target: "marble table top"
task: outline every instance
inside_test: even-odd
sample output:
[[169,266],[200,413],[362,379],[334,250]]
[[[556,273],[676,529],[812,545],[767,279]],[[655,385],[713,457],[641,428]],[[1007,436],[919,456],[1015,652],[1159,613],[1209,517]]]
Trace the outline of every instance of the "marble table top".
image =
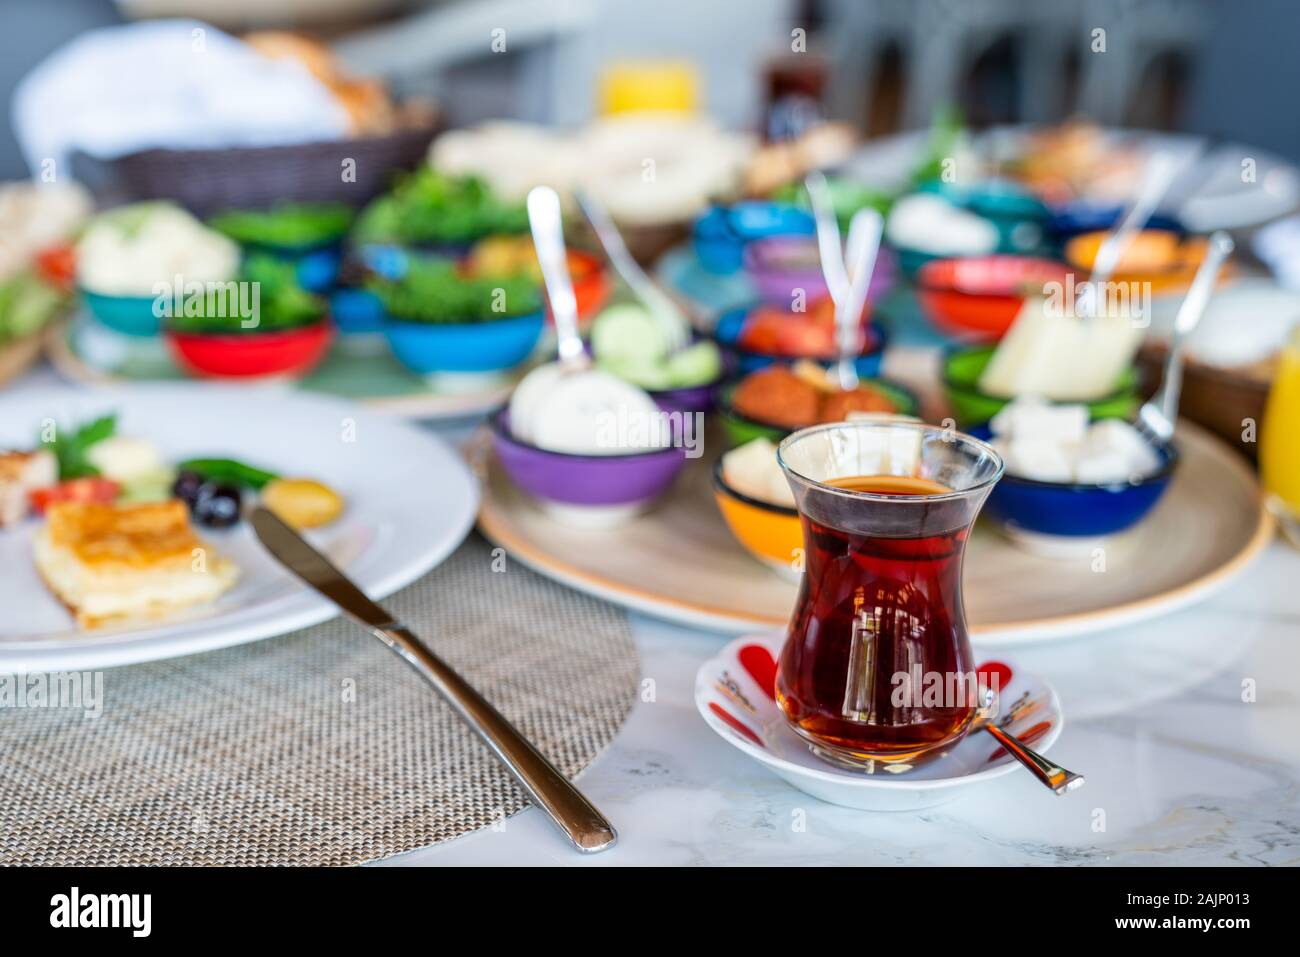
[[[794,789],[715,735],[697,714],[692,696],[696,671],[729,637],[631,615],[644,677],[654,679],[654,701],[639,701],[610,748],[580,777],[581,786],[621,832],[618,847],[593,857],[576,854],[544,815],[529,807],[498,826],[381,862],[380,866],[524,864],[608,865],[886,864],[1300,865],[1300,554],[1279,539],[1227,586],[1202,603],[1155,620],[1029,648],[993,652],[1052,681],[1063,701],[1066,725],[1051,753],[1088,778],[1085,787],[1057,798],[1023,772],[1005,776],[940,807],[912,813],[873,813],[832,806]],[[39,368],[9,389],[42,389],[58,381],[49,368]],[[453,443],[470,434],[472,422],[435,429]]]
[[1085,787],[1057,798],[1025,774],[1010,774],[943,806],[914,813],[872,813],[828,805],[791,787],[710,732],[694,708],[695,672],[728,638],[632,616],[644,677],[654,678],[654,702],[639,701],[614,743],[581,777],[581,786],[620,831],[620,844],[591,858],[576,854],[542,814],[531,807],[491,829],[389,860],[386,865],[492,864],[651,865],[806,864],[1121,865],[1300,864],[1300,554],[1279,540],[1224,590],[1199,605],[1146,623],[998,654],[1053,681],[1063,701],[1067,724],[1053,751],[1065,765],[1087,776]]

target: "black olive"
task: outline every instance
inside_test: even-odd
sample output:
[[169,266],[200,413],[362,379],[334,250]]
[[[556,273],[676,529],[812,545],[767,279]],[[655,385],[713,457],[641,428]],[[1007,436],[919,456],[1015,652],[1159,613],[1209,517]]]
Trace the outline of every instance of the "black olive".
[[184,502],[193,510],[199,490],[205,481],[201,475],[191,470],[186,469],[179,472],[172,486],[172,495]]
[[193,506],[194,517],[197,522],[208,527],[221,528],[233,526],[239,522],[241,513],[241,492],[237,486],[223,483],[205,482],[199,487]]

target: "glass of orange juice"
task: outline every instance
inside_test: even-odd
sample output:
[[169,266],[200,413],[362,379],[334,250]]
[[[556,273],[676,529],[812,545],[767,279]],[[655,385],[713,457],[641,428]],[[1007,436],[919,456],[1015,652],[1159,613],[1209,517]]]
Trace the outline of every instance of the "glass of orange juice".
[[1300,326],[1296,326],[1284,351],[1271,388],[1261,429],[1260,460],[1261,475],[1272,509],[1288,539],[1300,548]]

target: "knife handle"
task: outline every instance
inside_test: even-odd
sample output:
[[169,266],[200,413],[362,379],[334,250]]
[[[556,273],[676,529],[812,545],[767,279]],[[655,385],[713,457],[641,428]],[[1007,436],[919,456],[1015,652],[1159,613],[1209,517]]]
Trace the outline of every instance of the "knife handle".
[[607,819],[481,695],[453,669],[427,648],[417,636],[404,626],[393,623],[385,626],[371,626],[371,631],[408,663],[435,689],[505,765],[534,803],[544,809],[581,852],[591,853],[604,850],[616,844],[617,834]]

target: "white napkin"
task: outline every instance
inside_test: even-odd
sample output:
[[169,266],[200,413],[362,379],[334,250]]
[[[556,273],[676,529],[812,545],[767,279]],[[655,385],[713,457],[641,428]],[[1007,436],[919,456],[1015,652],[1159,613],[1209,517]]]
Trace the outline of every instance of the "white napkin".
[[100,158],[112,158],[149,148],[211,148],[286,144],[344,138],[348,129],[348,115],[328,90],[297,62],[267,59],[242,42],[205,23],[191,20],[162,20],[103,28],[82,34],[46,58],[21,81],[14,94],[11,113],[16,136],[34,176],[48,159],[56,163],[55,176],[65,176],[70,153],[75,149]]
[[1256,254],[1270,267],[1280,284],[1292,289],[1300,289],[1300,216],[1292,216],[1277,221],[1259,229],[1253,240],[1253,248]]

